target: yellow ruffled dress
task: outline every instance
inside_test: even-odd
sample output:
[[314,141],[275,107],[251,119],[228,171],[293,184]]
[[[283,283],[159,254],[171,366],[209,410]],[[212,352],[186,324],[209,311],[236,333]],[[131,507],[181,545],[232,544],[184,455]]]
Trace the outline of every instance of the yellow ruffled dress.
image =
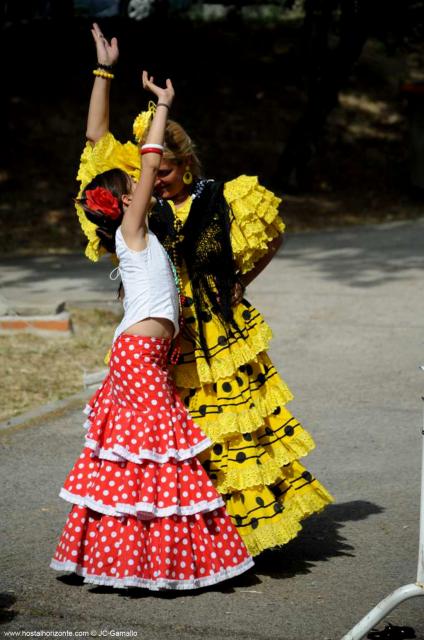
[[[260,313],[245,300],[234,308],[234,316],[240,331],[223,324],[207,307],[202,311],[204,332],[210,355],[209,363],[205,358],[198,341],[198,328],[190,282],[184,266],[181,275],[185,303],[183,309],[185,326],[181,340],[182,361],[174,367],[173,376],[182,398],[194,420],[215,444],[199,457],[217,489],[225,498],[227,511],[241,534],[250,553],[255,556],[265,549],[285,544],[299,533],[302,520],[332,502],[331,494],[297,461],[314,448],[314,441],[285,406],[294,397],[275,369],[266,353],[272,334]],[[248,273],[260,258],[266,254],[269,242],[285,229],[277,211],[281,200],[259,184],[256,177],[240,176],[224,185],[224,196],[231,207],[234,217],[231,228],[231,241],[237,265],[241,273]],[[82,188],[101,171],[117,166],[137,177],[139,158],[136,147],[130,143],[122,145],[109,133],[92,148],[89,144],[84,151],[78,176]],[[89,241],[86,253],[92,260],[99,254],[95,229],[89,229],[79,213],[80,220]],[[176,217],[184,224],[188,216],[192,201],[190,197],[178,210],[170,203]]]

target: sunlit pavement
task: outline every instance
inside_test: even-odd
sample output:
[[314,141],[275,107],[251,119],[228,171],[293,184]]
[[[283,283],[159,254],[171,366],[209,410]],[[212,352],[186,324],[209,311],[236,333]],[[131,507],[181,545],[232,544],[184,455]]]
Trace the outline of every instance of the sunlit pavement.
[[[4,630],[96,631],[135,631],[139,640],[174,639],[312,640],[337,639],[349,630],[368,610],[392,590],[415,579],[418,548],[421,437],[424,373],[417,368],[424,360],[424,220],[289,236],[283,249],[250,288],[247,296],[262,311],[275,333],[270,354],[295,396],[290,408],[315,438],[317,449],[303,462],[334,494],[336,502],[323,513],[306,521],[303,533],[281,551],[262,554],[252,572],[229,583],[201,592],[153,595],[145,591],[127,592],[70,584],[47,567],[69,507],[56,496],[63,480],[81,448],[83,440],[83,415],[74,408],[55,420],[40,420],[28,428],[17,428],[1,436],[2,455],[0,464],[2,549],[0,556],[2,592],[7,594]],[[54,300],[106,302],[114,297],[116,285],[108,279],[109,261],[96,266],[74,255],[42,259],[2,260],[2,295],[11,303],[52,304]],[[405,602],[387,618],[394,624],[413,626],[418,638],[424,638],[423,599]]]

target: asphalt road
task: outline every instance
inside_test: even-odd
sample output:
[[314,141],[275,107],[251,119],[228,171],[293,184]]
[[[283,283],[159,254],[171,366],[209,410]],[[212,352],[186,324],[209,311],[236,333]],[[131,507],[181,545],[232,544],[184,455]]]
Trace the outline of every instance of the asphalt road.
[[[418,549],[423,373],[417,367],[424,362],[424,220],[289,236],[281,252],[249,289],[249,297],[264,313],[275,333],[270,354],[296,396],[290,407],[316,439],[317,448],[305,462],[337,499],[325,512],[306,521],[302,535],[281,550],[260,555],[253,571],[235,580],[201,592],[154,595],[146,591],[124,592],[75,583],[47,568],[69,507],[56,496],[64,478],[83,445],[82,414],[73,406],[59,416],[16,427],[1,434],[1,598],[5,608],[1,630],[89,631],[130,632],[140,640],[243,640],[338,640],[374,605],[396,587],[415,581]],[[48,256],[44,259],[2,260],[2,295],[9,303],[52,304],[53,299],[110,301],[116,285],[106,280],[109,264],[91,265],[76,256]],[[424,639],[424,598],[418,598],[401,605],[386,618],[394,624],[413,626],[418,638]]]

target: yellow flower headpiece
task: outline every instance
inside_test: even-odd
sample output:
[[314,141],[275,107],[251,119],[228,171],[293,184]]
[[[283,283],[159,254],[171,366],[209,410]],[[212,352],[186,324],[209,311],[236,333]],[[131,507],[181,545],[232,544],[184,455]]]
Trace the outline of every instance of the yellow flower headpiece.
[[[78,197],[81,197],[83,191],[88,184],[99,174],[110,169],[119,168],[125,171],[138,181],[140,174],[140,157],[138,148],[132,141],[123,144],[116,140],[111,133],[107,132],[94,146],[88,142],[82,154],[77,179],[80,184]],[[106,251],[100,244],[100,240],[96,234],[97,226],[87,219],[81,206],[76,202],[77,215],[83,231],[88,241],[85,252],[86,256],[93,261],[98,261]],[[139,144],[156,111],[156,104],[150,100],[147,110],[140,113],[133,122],[133,130],[135,138]]]
[[[77,178],[80,184],[78,198],[80,198],[83,191],[92,180],[99,174],[111,169],[120,168],[138,181],[140,174],[140,156],[138,148],[134,143],[130,142],[123,144],[116,140],[111,133],[107,132],[94,146],[87,142],[81,157]],[[76,201],[76,210],[81,227],[88,241],[85,254],[90,260],[97,261],[106,251],[100,244],[100,240],[96,234],[97,226],[87,218],[81,206]]]
[[144,133],[146,132],[156,111],[156,105],[153,101],[149,101],[147,110],[140,113],[135,119],[133,125],[133,131],[135,139],[139,143],[142,141]]

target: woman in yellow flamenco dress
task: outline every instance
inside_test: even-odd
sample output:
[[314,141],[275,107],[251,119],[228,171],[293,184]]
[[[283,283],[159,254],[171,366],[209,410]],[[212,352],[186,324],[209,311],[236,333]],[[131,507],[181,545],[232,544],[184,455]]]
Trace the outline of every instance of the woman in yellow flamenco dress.
[[[191,139],[179,124],[168,120],[164,154],[155,187],[158,202],[151,215],[149,224],[164,245],[176,265],[184,298],[179,362],[173,368],[173,376],[182,398],[194,420],[215,444],[199,457],[217,489],[225,498],[227,510],[252,556],[266,549],[284,545],[299,533],[302,519],[321,510],[332,501],[331,495],[299,461],[313,449],[314,441],[285,406],[293,397],[266,353],[272,333],[261,315],[242,295],[244,288],[268,263],[280,244],[284,226],[278,211],[280,199],[258,183],[257,178],[243,175],[224,183],[201,179],[199,162]],[[87,133],[88,142],[82,154],[78,177],[81,191],[97,174],[112,168],[121,168],[138,179],[140,158],[138,145],[131,142],[122,145],[109,131],[108,100],[112,73],[105,73],[104,109],[89,113]],[[96,229],[77,206],[80,223],[88,240],[86,256],[95,262],[102,255]],[[138,143],[143,142],[152,114],[152,106],[134,121],[134,135]],[[107,40],[104,47],[111,49],[111,63],[117,61]]]

